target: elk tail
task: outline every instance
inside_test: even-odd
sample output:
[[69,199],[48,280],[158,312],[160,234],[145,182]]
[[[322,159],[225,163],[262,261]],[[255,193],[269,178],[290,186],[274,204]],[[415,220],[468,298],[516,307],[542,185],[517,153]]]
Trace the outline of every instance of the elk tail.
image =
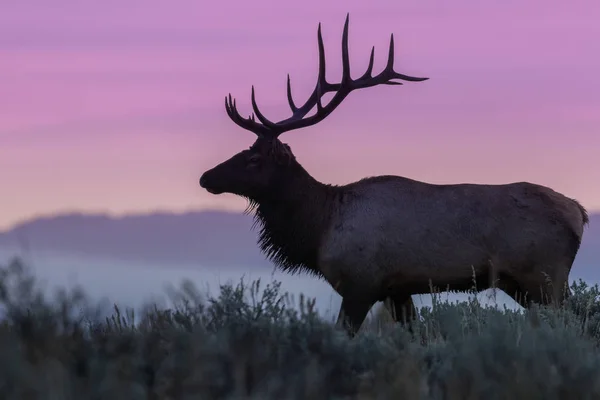
[[582,217],[582,226],[588,225],[589,223],[589,216],[587,211],[578,201],[573,199],[573,200],[579,209],[580,212]]

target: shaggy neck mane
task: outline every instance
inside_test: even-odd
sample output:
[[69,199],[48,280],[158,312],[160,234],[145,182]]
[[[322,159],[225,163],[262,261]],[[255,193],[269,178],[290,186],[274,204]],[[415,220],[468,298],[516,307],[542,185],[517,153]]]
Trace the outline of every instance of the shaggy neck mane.
[[249,211],[255,211],[255,221],[260,227],[258,243],[263,253],[282,270],[293,274],[302,271],[322,276],[318,268],[318,252],[324,237],[329,228],[336,205],[341,198],[340,187],[323,184],[312,177],[301,165],[294,161],[290,173],[267,198],[251,199]]

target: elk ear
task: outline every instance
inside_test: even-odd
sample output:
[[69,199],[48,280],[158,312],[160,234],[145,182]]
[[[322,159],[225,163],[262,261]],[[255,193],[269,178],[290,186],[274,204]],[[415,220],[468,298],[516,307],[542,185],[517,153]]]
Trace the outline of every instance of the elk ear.
[[280,143],[277,147],[276,151],[275,152],[275,159],[278,165],[289,165],[294,158],[295,158],[291,150],[290,146],[284,143]]

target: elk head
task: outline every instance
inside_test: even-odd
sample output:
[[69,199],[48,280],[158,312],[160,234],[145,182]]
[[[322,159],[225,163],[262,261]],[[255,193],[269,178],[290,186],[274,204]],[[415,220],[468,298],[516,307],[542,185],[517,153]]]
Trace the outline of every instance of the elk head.
[[[281,134],[288,131],[314,125],[328,116],[348,95],[351,91],[383,84],[388,85],[402,85],[393,78],[416,82],[428,79],[408,76],[395,72],[393,67],[394,59],[394,39],[391,35],[387,64],[383,71],[376,76],[372,76],[374,57],[374,46],[371,51],[369,64],[364,74],[358,79],[351,79],[348,46],[348,31],[349,15],[347,15],[342,36],[342,60],[343,70],[341,83],[328,83],[325,77],[325,56],[320,23],[318,27],[319,68],[316,87],[303,106],[297,107],[293,99],[289,74],[287,80],[287,98],[293,116],[275,123],[269,120],[261,113],[256,103],[254,87],[252,87],[251,98],[254,113],[247,118],[243,118],[238,112],[235,101],[230,94],[225,99],[225,107],[229,118],[239,126],[256,134],[258,138],[249,149],[242,151],[203,174],[199,182],[201,187],[214,194],[230,193],[245,197],[255,202],[260,202],[265,196],[274,195],[302,170],[291,151],[290,147],[279,140]],[[321,97],[327,92],[336,92],[328,105],[322,105]],[[307,113],[316,106],[317,110],[314,115],[306,117]]]

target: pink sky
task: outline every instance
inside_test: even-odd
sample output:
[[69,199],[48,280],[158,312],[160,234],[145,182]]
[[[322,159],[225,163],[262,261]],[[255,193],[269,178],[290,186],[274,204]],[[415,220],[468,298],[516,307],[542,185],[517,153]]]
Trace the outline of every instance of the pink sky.
[[340,77],[340,40],[346,12],[350,12],[350,48],[353,77],[359,76],[367,65],[371,44],[376,46],[375,73],[385,66],[389,33],[395,33],[396,71],[431,78],[426,82],[372,88],[355,92],[325,121],[316,126],[284,134],[282,139],[291,145],[300,162],[319,180],[343,184],[373,174],[397,174],[436,183],[469,182],[501,183],[526,180],[548,185],[582,202],[589,210],[600,210],[600,47],[600,4],[597,0],[484,2],[480,0],[429,1],[317,1],[287,2],[268,0],[214,2],[150,0],[111,0],[98,2],[34,0],[4,3],[0,17],[0,179],[2,186],[0,229],[35,215],[71,211],[106,211],[114,213],[211,208],[243,209],[245,202],[231,195],[212,196],[197,186],[200,173],[252,143],[254,135],[237,127],[225,115],[223,97],[231,91],[245,115],[250,111],[250,86],[254,83],[260,107],[272,120],[288,116],[284,79],[289,71],[297,104],[313,90],[317,65],[316,27],[322,21],[330,82]]

